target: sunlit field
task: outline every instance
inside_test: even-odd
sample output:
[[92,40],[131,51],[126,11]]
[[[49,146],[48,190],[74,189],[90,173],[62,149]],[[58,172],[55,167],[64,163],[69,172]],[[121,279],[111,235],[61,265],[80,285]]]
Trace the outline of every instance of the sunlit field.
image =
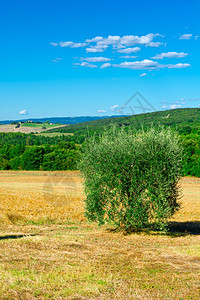
[[[0,132],[19,132],[28,134],[32,132],[33,133],[41,133],[47,131],[48,129],[61,127],[64,125],[59,125],[59,126],[54,124],[50,125],[51,124],[40,124],[30,123],[26,123],[24,124],[20,124],[22,125],[18,128],[17,129],[15,124],[1,125],[0,123]],[[45,130],[44,128],[45,126]]]
[[59,172],[39,172],[24,171],[20,172],[10,171],[8,172],[4,171],[0,173],[0,193],[1,197],[0,210],[0,222],[10,224],[24,224],[63,223],[70,221],[84,221],[83,197],[84,199],[81,182],[81,177],[79,173],[75,171]]
[[200,299],[200,178],[182,178],[180,184],[182,191],[182,206],[180,210],[171,220],[169,232],[143,232],[126,235],[121,232],[114,232],[110,226],[99,227],[86,221],[84,215],[84,196],[81,175],[78,171],[55,172],[29,172],[0,171],[0,178],[0,273],[0,299],[159,299]]

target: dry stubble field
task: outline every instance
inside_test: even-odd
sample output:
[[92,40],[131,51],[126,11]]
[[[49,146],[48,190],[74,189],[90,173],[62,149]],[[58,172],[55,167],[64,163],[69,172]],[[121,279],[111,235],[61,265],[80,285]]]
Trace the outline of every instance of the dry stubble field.
[[182,207],[171,221],[171,231],[167,234],[157,232],[124,234],[119,232],[112,232],[108,226],[100,227],[87,223],[84,217],[84,196],[79,172],[28,172],[0,171],[0,223],[1,227],[0,238],[0,299],[159,299],[200,299],[200,178],[182,178],[180,183],[183,192]]
[[19,132],[28,134],[31,133],[45,133],[48,129],[53,128],[55,129],[56,128],[64,126],[65,125],[54,126],[56,125],[47,125],[47,129],[43,129],[43,124],[35,126],[30,126],[22,125],[18,128],[15,127],[17,126],[13,124],[1,125],[0,123],[0,132],[16,132],[14,133]]

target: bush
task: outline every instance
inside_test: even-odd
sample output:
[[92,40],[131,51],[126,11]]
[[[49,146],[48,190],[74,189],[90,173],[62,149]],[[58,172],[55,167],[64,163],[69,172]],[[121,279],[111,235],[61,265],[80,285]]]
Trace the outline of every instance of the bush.
[[104,132],[101,136],[88,139],[83,146],[80,167],[84,178],[86,198],[86,217],[91,221],[97,221],[100,225],[108,222],[113,224],[126,230],[135,230],[150,227],[163,229],[167,223],[167,219],[173,215],[179,206],[178,202],[179,194],[178,181],[180,176],[182,155],[182,149],[180,145],[178,135],[170,129],[159,128],[155,129],[151,128],[148,132],[141,131],[134,133],[124,128],[118,129],[114,126],[109,130]]
[[22,156],[21,157],[21,168],[24,170],[39,170],[41,165],[42,165],[43,159],[45,152],[45,148],[42,146],[27,146],[27,147]]

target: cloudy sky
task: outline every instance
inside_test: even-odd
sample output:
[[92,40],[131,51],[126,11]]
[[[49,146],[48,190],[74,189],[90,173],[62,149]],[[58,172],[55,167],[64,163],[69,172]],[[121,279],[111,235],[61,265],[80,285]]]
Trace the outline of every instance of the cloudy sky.
[[[22,0],[18,1],[10,0],[0,2],[0,22],[1,36],[0,59],[0,99],[1,103],[0,120],[33,117],[96,115],[108,115],[119,114],[124,105],[136,92],[140,93],[140,102],[144,102],[149,111],[185,107],[200,107],[200,36],[200,2],[196,0],[192,1],[146,1],[142,0],[138,1],[98,1],[36,0],[32,1]],[[132,107],[128,113],[141,113],[141,107],[134,98],[127,104]]]

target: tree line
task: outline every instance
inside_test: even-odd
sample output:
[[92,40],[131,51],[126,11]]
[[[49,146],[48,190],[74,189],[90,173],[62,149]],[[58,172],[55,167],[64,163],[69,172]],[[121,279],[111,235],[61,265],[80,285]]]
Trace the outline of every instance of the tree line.
[[[92,129],[89,133],[77,132],[72,136],[68,136],[64,135],[52,137],[32,134],[14,133],[0,133],[0,170],[76,170],[80,155],[81,146],[88,135],[94,135]],[[187,125],[179,128],[175,131],[178,131],[183,148],[182,175],[185,176],[193,176],[200,177],[200,131],[198,127],[193,128],[192,126]],[[128,125],[125,129],[129,129]],[[122,127],[118,126],[119,130]]]
[[79,153],[80,146],[70,139],[70,136],[64,136],[49,137],[36,135],[32,134],[14,133],[0,133],[0,169],[3,170],[73,170],[77,168],[77,164]]
[[57,128],[49,130],[49,132],[73,133],[73,139],[77,141],[81,144],[87,136],[100,135],[104,129],[106,129],[113,124],[117,124],[116,125],[120,131],[120,127],[125,127],[128,131],[130,128],[134,132],[140,130],[142,128],[146,131],[152,127],[156,128],[161,125],[165,128],[169,127],[173,130],[178,132],[181,138],[181,141],[184,149],[182,167],[182,175],[196,176],[200,178],[200,108],[186,108],[182,109],[176,109],[165,111],[161,111],[136,115],[120,117],[109,119],[98,120],[71,125],[65,127]]

